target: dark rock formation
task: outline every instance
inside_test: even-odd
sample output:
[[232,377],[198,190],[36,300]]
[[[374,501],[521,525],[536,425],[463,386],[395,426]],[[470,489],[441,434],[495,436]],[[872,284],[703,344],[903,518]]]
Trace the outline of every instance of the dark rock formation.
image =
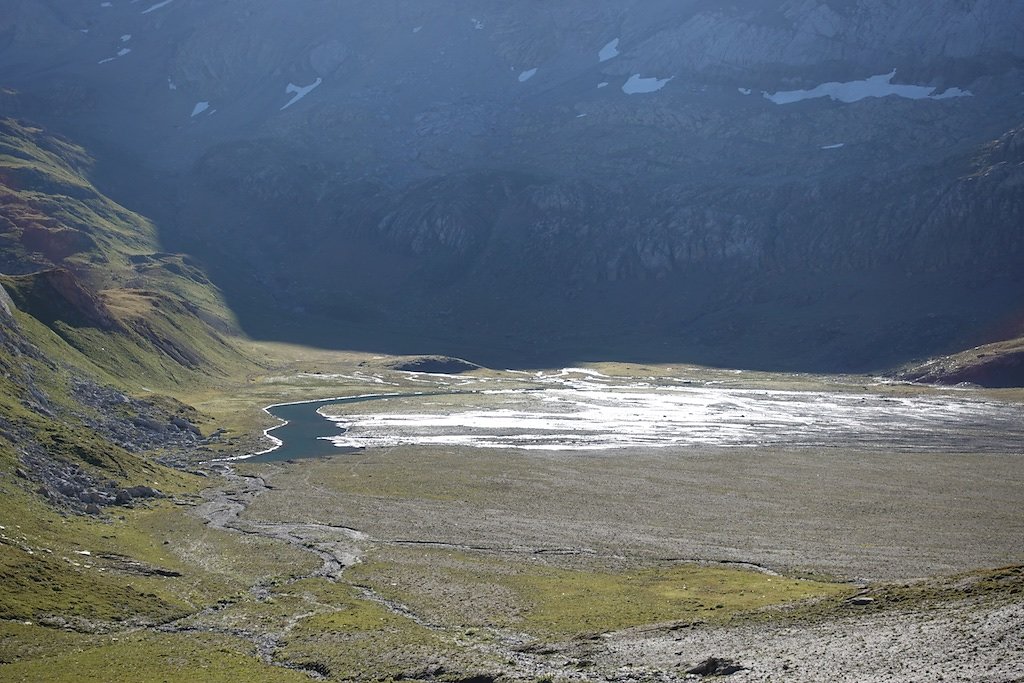
[[701,676],[727,676],[747,669],[730,659],[714,657],[710,657],[697,665],[686,670],[686,674]]
[[97,296],[83,285],[71,271],[60,268],[10,278],[8,282],[17,307],[48,325],[60,322],[76,327],[93,327],[107,331],[121,329],[121,325]]
[[[1024,78],[1024,6],[1014,0],[942,0],[925,6],[876,0],[743,0],[731,3],[652,1],[485,2],[425,7],[397,0],[376,3],[250,0],[168,4],[144,15],[136,6],[102,9],[85,1],[13,0],[0,61],[18,95],[0,105],[90,140],[106,160],[96,174],[134,207],[159,216],[166,242],[198,255],[249,331],[259,336],[407,353],[430,351],[496,363],[624,357],[807,369],[869,369],[988,341],[992,325],[1024,296],[1020,95]],[[55,255],[80,248],[71,237],[42,225],[27,234]]]
[[89,514],[101,514],[104,508],[115,506],[132,506],[134,501],[164,497],[161,492],[149,486],[136,486],[125,489],[116,482],[83,467],[79,464],[65,461],[53,457],[44,450],[31,444],[23,448],[21,459],[23,470],[30,481],[38,483],[36,491],[54,505],[69,510]]

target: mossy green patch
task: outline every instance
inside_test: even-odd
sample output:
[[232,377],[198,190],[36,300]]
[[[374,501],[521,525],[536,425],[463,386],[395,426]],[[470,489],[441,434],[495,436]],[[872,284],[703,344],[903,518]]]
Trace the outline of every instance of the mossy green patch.
[[529,605],[524,617],[524,626],[534,632],[555,636],[569,636],[583,632],[601,632],[654,623],[672,621],[695,622],[699,621],[722,622],[739,615],[770,607],[850,594],[850,586],[787,578],[756,571],[687,564],[623,572],[589,572],[551,568],[514,576],[509,581]]
[[[240,639],[221,635],[197,633],[180,634],[139,632],[97,636],[75,636],[22,625],[0,625],[0,659],[10,662],[12,654],[18,661],[0,664],[0,680],[53,683],[92,681],[131,681],[141,683],[164,683],[168,681],[193,680],[208,682],[286,683],[310,680],[305,674],[265,664],[256,657],[252,645]],[[54,647],[39,647],[39,642],[52,642]]]
[[159,622],[182,616],[188,612],[188,606],[179,601],[175,603],[146,590],[145,582],[138,580],[139,586],[120,577],[111,579],[102,574],[102,568],[91,562],[78,561],[83,558],[51,557],[47,554],[32,554],[8,545],[0,545],[0,584],[5,588],[0,595],[0,619],[37,620],[78,622],[83,619],[88,622],[131,621]]
[[604,567],[564,566],[441,550],[393,551],[351,569],[347,576],[353,582],[368,585],[390,599],[409,605],[414,610],[451,627],[491,626],[525,631],[543,638],[569,638],[583,633],[604,632],[664,622],[723,622],[771,607],[789,606],[815,600],[841,600],[855,592],[849,585],[791,578],[744,569],[692,564],[679,564],[612,570]]
[[81,643],[89,641],[89,637],[77,632],[50,628],[19,621],[0,621],[0,665],[18,661],[23,661],[43,657],[50,654],[68,651]]

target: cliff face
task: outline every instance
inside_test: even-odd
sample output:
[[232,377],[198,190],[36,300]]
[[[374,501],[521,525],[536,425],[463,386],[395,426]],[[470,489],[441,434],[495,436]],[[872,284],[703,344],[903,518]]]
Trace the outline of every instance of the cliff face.
[[[112,185],[131,188],[121,200],[160,209],[164,239],[198,254],[254,332],[271,333],[245,312],[273,307],[333,318],[341,335],[356,319],[452,339],[479,339],[483,348],[565,338],[566,354],[595,337],[580,326],[598,314],[613,336],[635,334],[667,353],[716,362],[795,365],[799,340],[816,339],[817,366],[860,367],[985,339],[987,326],[1013,311],[1022,289],[1021,107],[1024,94],[1024,6],[1013,0],[942,0],[925,4],[878,0],[704,1],[416,2],[253,1],[141,3],[18,2],[0,40],[0,68],[11,74],[7,106],[93,140],[116,156],[151,170],[159,185],[124,180],[115,164],[104,166]],[[757,337],[777,333],[771,349]],[[48,236],[57,249],[79,248]]]

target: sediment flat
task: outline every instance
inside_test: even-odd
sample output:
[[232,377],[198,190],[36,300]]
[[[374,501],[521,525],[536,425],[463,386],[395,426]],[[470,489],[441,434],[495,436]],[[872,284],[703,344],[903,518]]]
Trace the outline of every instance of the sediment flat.
[[806,571],[857,580],[907,579],[1024,561],[1024,456],[1003,454],[895,453],[839,450],[709,449],[620,451],[587,453],[400,447],[274,467],[264,473],[273,490],[257,499],[246,513],[254,518],[311,520],[354,527],[381,541],[412,541],[510,550],[574,548],[595,559],[623,560],[689,559],[753,563],[781,571]]

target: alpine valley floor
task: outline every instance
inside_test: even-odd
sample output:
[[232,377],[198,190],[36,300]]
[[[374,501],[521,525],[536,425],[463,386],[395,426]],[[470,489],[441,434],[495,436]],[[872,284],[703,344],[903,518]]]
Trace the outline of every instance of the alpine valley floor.
[[[309,395],[432,394],[326,406],[318,411],[338,422],[337,445],[364,448],[327,457],[232,465],[244,508],[222,526],[281,537],[321,553],[325,577],[309,616],[288,625],[273,658],[316,663],[316,669],[337,678],[673,680],[739,667],[732,680],[1015,680],[1024,664],[1024,515],[1018,506],[1024,490],[1020,392],[928,388],[863,377],[818,377],[611,364],[532,373],[480,371],[454,375],[394,371],[388,359],[367,359],[352,368],[282,374],[271,382],[316,385]],[[706,442],[651,447],[665,433],[703,435]],[[749,443],[735,443],[735,426],[769,422]],[[308,593],[286,584],[274,590],[281,600],[309,600]],[[495,434],[530,435],[519,444],[494,443]],[[835,422],[848,427],[833,440],[819,441]],[[357,606],[338,612],[339,589]]]
[[[203,447],[179,456],[179,466],[206,474],[178,484],[171,497],[105,520],[47,517],[34,528],[5,528],[5,545],[54,559],[78,582],[120,576],[168,608],[157,614],[64,621],[44,604],[0,624],[0,678],[7,680],[198,680],[671,681],[725,673],[734,681],[1020,681],[1024,662],[1024,472],[1019,436],[1024,400],[1020,390],[941,389],[860,377],[823,377],[609,364],[529,373],[480,369],[456,375],[401,371],[392,358],[266,346],[268,372],[181,398],[209,418]],[[261,405],[333,397],[416,392],[429,395],[323,406],[323,434],[352,449],[311,458],[229,460],[271,446],[258,432],[275,424]],[[775,416],[751,443],[715,443],[714,420],[731,440]],[[827,417],[836,428],[824,442],[805,442]],[[662,448],[642,440],[660,434],[682,440]],[[495,434],[531,435],[519,444],[495,442]],[[52,527],[75,525],[74,545]]]

